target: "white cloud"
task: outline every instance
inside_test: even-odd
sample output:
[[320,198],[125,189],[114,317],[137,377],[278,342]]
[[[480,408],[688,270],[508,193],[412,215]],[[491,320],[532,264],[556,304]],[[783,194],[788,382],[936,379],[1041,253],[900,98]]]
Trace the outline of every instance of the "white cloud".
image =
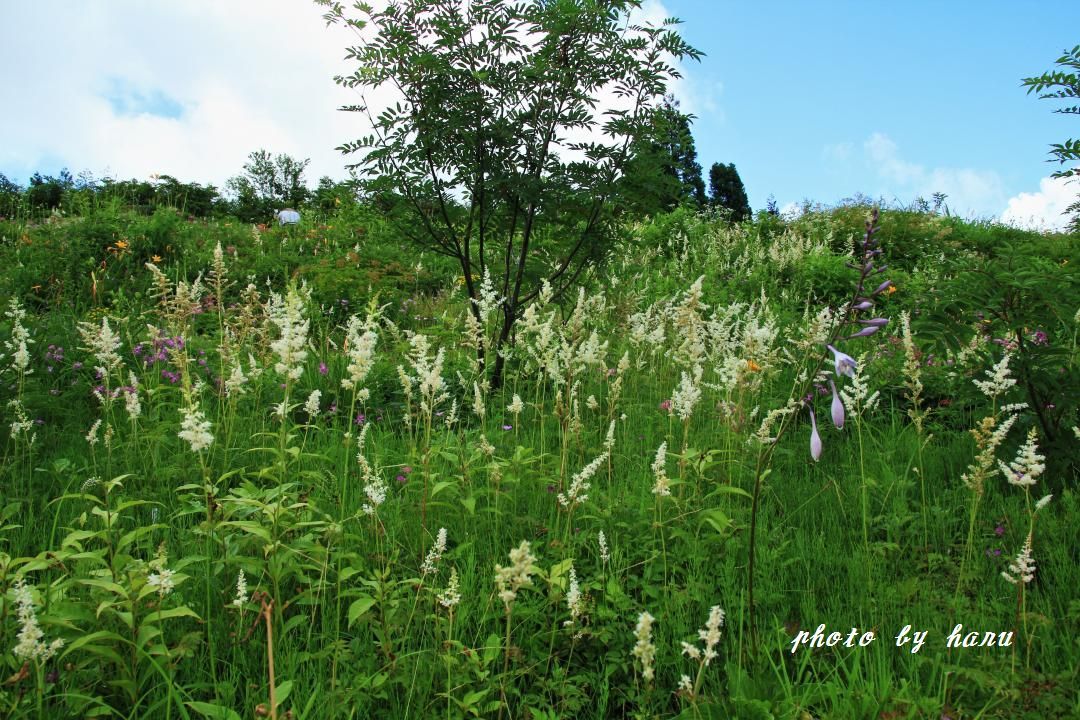
[[934,193],[941,192],[948,196],[946,203],[953,213],[963,216],[995,217],[1006,202],[1003,183],[997,172],[972,168],[928,167],[907,160],[903,157],[897,144],[886,134],[878,132],[871,135],[863,144],[865,159],[881,181],[887,183],[882,193],[889,199],[896,198],[903,202],[911,201],[917,196],[929,200]]
[[1047,177],[1042,179],[1037,192],[1022,192],[1008,200],[1008,204],[1000,219],[1004,223],[1020,227],[1038,230],[1063,230],[1068,222],[1068,218],[1062,214],[1067,207],[1077,201],[1080,188],[1075,182],[1071,183],[1064,179]]
[[[249,153],[259,148],[311,160],[307,175],[312,182],[322,175],[345,178],[345,164],[354,161],[333,148],[366,134],[368,126],[363,115],[338,111],[339,106],[362,103],[358,92],[337,86],[332,77],[353,72],[356,64],[344,61],[345,48],[359,39],[343,25],[326,27],[320,6],[295,0],[262,0],[257,3],[187,0],[177,3],[148,3],[137,0],[87,0],[75,4],[61,0],[11,3],[0,26],[0,47],[7,58],[18,58],[20,70],[7,72],[0,84],[0,138],[0,171],[23,182],[36,169],[54,173],[60,166],[123,178],[145,178],[154,173],[171,174],[185,181],[211,182],[221,187],[227,178],[239,173]],[[711,94],[698,104],[686,79],[671,86],[689,112],[715,107]],[[641,9],[639,18],[657,23],[670,14],[660,1],[648,0]],[[366,98],[373,110],[383,106],[392,93],[379,90]],[[146,98],[166,101],[174,111],[154,115]],[[131,103],[116,102],[117,87],[129,88]]]

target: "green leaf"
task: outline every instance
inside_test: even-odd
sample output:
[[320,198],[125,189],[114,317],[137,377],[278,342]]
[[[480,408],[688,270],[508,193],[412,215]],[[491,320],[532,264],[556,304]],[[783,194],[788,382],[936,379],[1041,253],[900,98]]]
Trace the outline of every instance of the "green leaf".
[[359,598],[351,603],[348,612],[348,626],[351,627],[358,619],[364,615],[374,606],[376,602],[375,598],[368,596],[364,596]]
[[287,680],[278,684],[275,693],[275,698],[276,702],[279,707],[283,705],[291,694],[293,687],[293,680]]
[[189,701],[185,705],[203,716],[212,720],[242,720],[241,716],[233,710],[216,704],[198,701]]

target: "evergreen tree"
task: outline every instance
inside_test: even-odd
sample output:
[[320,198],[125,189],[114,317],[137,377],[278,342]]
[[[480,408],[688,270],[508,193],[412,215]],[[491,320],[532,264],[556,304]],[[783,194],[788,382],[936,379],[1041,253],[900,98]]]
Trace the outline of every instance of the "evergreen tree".
[[706,205],[705,186],[690,126],[692,117],[680,112],[678,101],[669,95],[665,97],[654,118],[648,133],[639,139],[632,148],[632,158],[621,182],[622,206],[634,215],[651,215],[672,210],[680,205],[687,204],[700,208]]
[[731,211],[732,219],[737,222],[745,219],[750,216],[751,211],[744,185],[733,163],[725,165],[721,163],[715,163],[710,167],[709,180],[710,191],[709,198],[709,205],[713,207],[722,207]]

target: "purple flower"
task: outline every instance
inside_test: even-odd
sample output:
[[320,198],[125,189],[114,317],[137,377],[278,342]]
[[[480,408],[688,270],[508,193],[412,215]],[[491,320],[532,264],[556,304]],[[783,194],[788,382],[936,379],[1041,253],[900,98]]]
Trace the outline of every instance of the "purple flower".
[[396,478],[397,482],[403,484],[407,481],[407,478],[403,475],[398,475]]
[[501,427],[504,431],[508,431],[513,429],[513,426],[509,424],[505,424]]
[[995,535],[999,536],[1003,536],[1005,532],[1004,525],[998,524],[994,530]]
[[356,417],[353,423],[358,426],[363,426],[366,420],[365,415],[361,413],[357,413]]
[[863,337],[869,336],[877,332],[881,328],[878,326],[868,326],[863,328],[859,331],[847,337],[849,340],[854,338]]
[[808,406],[812,427],[812,431],[810,439],[810,447],[812,459],[817,463],[822,453],[822,442],[816,424],[816,419],[812,407]]
[[829,383],[832,393],[832,398],[831,413],[833,422],[837,429],[842,429],[845,422],[845,409],[842,401],[838,394],[834,381],[830,378]]
[[72,366],[73,370],[78,370],[82,369],[83,365],[83,363],[81,362],[75,361]]
[[850,356],[838,350],[830,344],[826,346],[834,354],[835,368],[836,375],[845,375],[849,377],[854,377],[857,365],[856,361]]
[[325,362],[320,362],[318,368],[319,373],[322,375],[326,375],[328,372],[328,368]]
[[1032,342],[1037,345],[1048,345],[1048,337],[1046,333],[1041,330],[1036,330],[1032,337]]

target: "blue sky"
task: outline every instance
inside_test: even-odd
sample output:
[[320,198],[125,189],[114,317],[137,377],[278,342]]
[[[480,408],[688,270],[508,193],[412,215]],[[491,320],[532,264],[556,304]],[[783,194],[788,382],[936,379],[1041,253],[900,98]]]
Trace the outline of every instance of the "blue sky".
[[[1025,94],[1020,78],[1047,70],[1063,49],[1080,43],[1080,1],[1053,0],[1023,3],[1000,0],[937,2],[737,2],[693,0],[645,0],[648,17],[678,16],[686,39],[708,55],[700,62],[685,65],[686,78],[672,89],[696,118],[694,129],[701,164],[735,162],[756,209],[772,194],[781,207],[793,208],[805,199],[830,204],[859,193],[905,203],[937,191],[948,193],[950,209],[962,215],[1054,226],[1080,186],[1049,182],[1048,144],[1080,135],[1078,118],[1052,114],[1054,104]],[[310,160],[309,177],[344,177],[344,161],[333,147],[363,133],[356,116],[335,111],[358,98],[333,84],[332,75],[353,70],[341,57],[351,38],[323,25],[320,8],[303,0],[144,2],[137,0],[42,0],[7,5],[0,35],[0,172],[23,183],[35,169],[54,174],[62,167],[124,178],[163,173],[220,186],[239,171],[248,153],[260,147]]]
[[708,57],[687,67],[688,84],[709,103],[695,103],[694,133],[701,163],[735,162],[754,207],[761,207],[771,192],[781,205],[806,199],[831,203],[859,192],[908,203],[919,193],[949,192],[951,205],[961,214],[999,215],[1010,198],[1035,190],[1054,167],[1044,162],[1049,143],[1080,135],[1078,118],[1051,113],[1054,103],[1027,95],[1020,79],[1046,71],[1063,50],[1080,43],[1080,2],[1008,2],[1001,0],[978,2],[721,2],[666,0],[665,8],[684,21],[683,36]]

